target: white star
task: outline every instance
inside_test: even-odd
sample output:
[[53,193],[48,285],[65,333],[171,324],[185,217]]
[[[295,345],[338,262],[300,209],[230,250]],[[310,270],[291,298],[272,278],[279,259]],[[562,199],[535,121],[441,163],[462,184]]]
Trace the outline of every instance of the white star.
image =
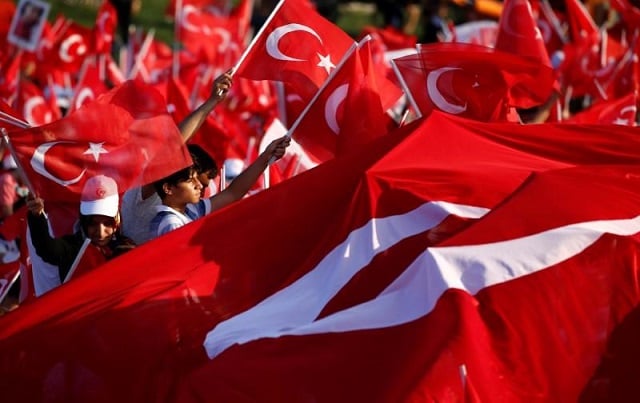
[[328,75],[330,74],[331,70],[331,69],[337,67],[331,62],[330,58],[330,55],[324,56],[320,55],[322,54],[317,53],[318,57],[320,58],[320,62],[316,65],[325,69]]
[[109,152],[103,148],[103,146],[104,142],[98,143],[93,143],[89,142],[89,148],[82,154],[86,155],[89,154],[93,155],[94,158],[97,163],[99,160],[99,154],[105,154]]

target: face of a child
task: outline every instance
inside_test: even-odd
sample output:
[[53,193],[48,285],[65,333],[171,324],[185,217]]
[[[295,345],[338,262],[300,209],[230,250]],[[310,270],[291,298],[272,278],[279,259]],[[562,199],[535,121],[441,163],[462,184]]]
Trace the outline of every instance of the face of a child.
[[188,180],[180,182],[175,185],[172,190],[173,199],[182,203],[186,204],[193,203],[197,203],[200,199],[201,192],[203,188],[202,184],[198,178],[198,174],[194,171],[192,175]]
[[112,238],[117,228],[117,224],[115,218],[99,215],[92,215],[87,217],[86,234],[92,243],[98,246],[106,246]]
[[201,189],[201,193],[200,197],[203,198],[205,197],[205,192],[211,181],[212,180],[217,176],[217,172],[212,170],[208,170],[210,171],[203,172],[197,175],[197,177],[202,186]]

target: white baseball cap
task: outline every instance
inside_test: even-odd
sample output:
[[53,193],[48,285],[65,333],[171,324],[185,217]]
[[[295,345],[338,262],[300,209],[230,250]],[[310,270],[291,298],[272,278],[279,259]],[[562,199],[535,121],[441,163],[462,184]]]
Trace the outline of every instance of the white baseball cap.
[[100,215],[110,217],[116,217],[118,213],[119,202],[118,189],[117,185],[114,179],[103,175],[99,175],[89,178],[84,186],[81,197],[80,212],[83,215]]

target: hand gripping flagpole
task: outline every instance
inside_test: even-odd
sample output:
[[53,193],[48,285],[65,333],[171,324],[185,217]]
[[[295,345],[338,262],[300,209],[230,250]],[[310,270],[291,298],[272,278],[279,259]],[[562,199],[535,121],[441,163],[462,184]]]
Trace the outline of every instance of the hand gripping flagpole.
[[[282,6],[286,0],[280,0],[276,5],[257,33],[252,39],[248,46],[245,49],[238,60],[235,64],[230,70],[231,78],[233,75],[243,63],[248,55],[255,45],[257,41],[262,35],[264,31],[274,17],[277,12]],[[223,94],[223,89],[218,89],[216,93],[220,98]]]
[[[5,145],[9,151],[15,162],[18,168],[17,169],[20,178],[27,187],[30,193],[35,197],[36,193],[34,188],[27,176],[23,168],[19,158],[18,158],[12,145],[9,139],[8,134],[5,128],[0,128],[2,135],[2,139]],[[29,127],[28,125],[24,128]]]

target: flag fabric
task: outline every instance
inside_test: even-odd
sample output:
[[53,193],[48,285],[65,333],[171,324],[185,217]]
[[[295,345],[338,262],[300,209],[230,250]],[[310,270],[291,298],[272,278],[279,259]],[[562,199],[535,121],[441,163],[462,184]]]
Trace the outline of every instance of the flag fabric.
[[565,0],[567,21],[569,26],[569,30],[572,41],[577,43],[582,42],[592,45],[600,42],[600,32],[595,22],[584,4],[579,0]]
[[97,13],[95,24],[92,30],[93,39],[92,48],[95,54],[110,55],[113,43],[115,31],[118,23],[117,12],[111,1],[103,1]]
[[88,103],[92,102],[100,95],[109,91],[109,89],[101,77],[99,62],[95,56],[87,57],[80,72],[78,79],[68,111],[71,112],[79,108]]
[[553,70],[549,67],[521,56],[478,45],[463,43],[437,43],[419,46],[418,54],[404,56],[393,60],[423,116],[436,109],[454,115],[486,121],[505,121],[509,107],[529,108],[544,103],[550,96],[555,80]]
[[27,129],[10,131],[9,136],[17,157],[38,195],[49,202],[59,201],[77,203],[86,178],[101,174],[113,177],[119,185],[119,191],[123,192],[132,187],[154,181],[190,164],[190,158],[182,141],[178,128],[167,112],[165,100],[154,88],[141,82],[128,81],[62,119],[46,125]]
[[18,93],[16,101],[16,109],[21,112],[25,119],[30,125],[37,126],[47,124],[52,122],[60,117],[60,112],[58,108],[52,108],[51,102],[48,102],[42,89],[32,81],[24,79],[20,81],[18,88]]
[[507,52],[518,54],[526,57],[530,57],[544,65],[551,66],[544,40],[535,20],[531,6],[528,0],[505,0],[499,23],[498,32],[494,48]]
[[[322,17],[310,4],[307,0],[281,0],[255,38],[243,58],[236,67],[235,75],[256,80],[270,80],[286,82],[295,87],[298,93],[306,99],[310,99],[339,63],[343,56],[354,42],[341,28]],[[305,46],[299,45],[305,42]]]
[[566,123],[578,123],[589,124],[589,123],[622,125],[633,126],[637,126],[637,110],[638,102],[636,93],[631,93],[626,96],[612,101],[601,101],[592,105],[584,110],[577,113],[565,120]]
[[[132,250],[0,319],[0,377],[3,381],[3,396],[12,401],[64,400],[87,401],[98,395],[105,401],[189,401],[199,396],[205,401],[345,401],[397,401],[462,395],[461,364],[467,367],[467,381],[481,398],[525,396],[524,401],[560,396],[574,402],[602,359],[618,359],[605,353],[608,342],[636,299],[633,279],[635,244],[628,238],[640,205],[638,165],[640,144],[636,128],[575,125],[526,126],[482,123],[434,113],[429,119],[413,122],[349,155],[335,159]],[[254,322],[255,334],[237,327],[241,338],[209,358],[203,345],[207,332],[237,324],[239,315],[288,295],[292,288],[301,292],[277,311]],[[632,168],[620,171],[602,166],[583,171],[562,170],[577,164],[634,164]],[[386,316],[388,296],[402,304]],[[529,257],[536,264],[528,266],[517,259]],[[530,179],[531,171],[550,174]],[[599,335],[596,339],[577,337],[582,334]],[[601,303],[616,303],[603,312]],[[278,227],[278,237],[266,229]],[[282,253],[282,245],[296,244]],[[430,281],[419,276],[433,274]]]
[[371,60],[369,41],[364,40],[361,45],[348,54],[345,60],[332,75],[302,115],[298,119],[298,123],[292,126],[291,136],[317,161],[325,161],[337,155],[357,150],[368,141],[387,134],[386,116],[382,107],[381,94],[377,81],[376,71]]
[[[638,322],[626,319],[637,310],[640,294],[632,280],[637,274],[640,200],[638,166],[589,166],[534,174],[521,189],[479,221],[438,246],[426,247],[410,258],[400,274],[360,304],[348,299],[346,289],[353,295],[376,277],[366,266],[351,282],[334,272],[325,277],[314,271],[254,307],[219,324],[208,336],[206,346],[212,360],[187,376],[178,399],[186,401],[250,401],[254,399],[301,401],[312,395],[316,401],[465,401],[465,383],[472,383],[476,401],[573,401],[604,396],[608,402],[637,389],[630,376],[619,375],[619,371],[633,371],[634,361],[616,341],[637,335]],[[375,257],[371,264],[379,271],[392,266],[414,241],[405,239]],[[316,295],[323,304],[336,283],[346,284],[336,298],[341,300],[334,309],[317,312]],[[293,294],[305,290],[297,285],[311,279],[324,280],[317,293]],[[383,238],[393,232],[384,222],[375,223],[375,237],[385,249]],[[350,233],[349,246],[366,246],[369,236]],[[340,267],[340,275],[364,262],[356,260]],[[607,202],[609,195],[625,200],[615,209]],[[463,364],[467,370],[466,381],[460,379],[459,368]],[[399,221],[390,227],[403,229],[402,216],[393,216]]]

